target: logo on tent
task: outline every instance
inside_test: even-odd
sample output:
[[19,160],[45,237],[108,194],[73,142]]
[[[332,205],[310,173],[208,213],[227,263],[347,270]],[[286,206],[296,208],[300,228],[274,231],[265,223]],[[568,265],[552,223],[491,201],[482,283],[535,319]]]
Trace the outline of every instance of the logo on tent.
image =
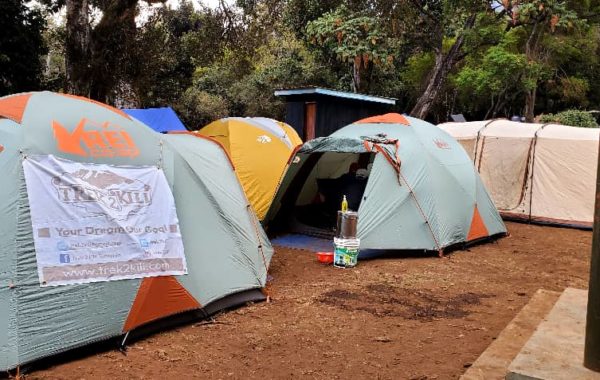
[[445,141],[440,139],[435,139],[433,140],[437,147],[441,149],[451,149],[450,145]]
[[[74,130],[70,132],[62,125],[57,120],[52,122],[53,131],[58,143],[58,149],[62,152],[81,156],[102,157],[136,157],[140,152],[133,140],[124,128],[110,122],[96,123],[85,118],[82,118]],[[101,130],[86,130],[85,126],[92,125]]]
[[[118,220],[126,220],[132,215],[152,204],[152,188],[138,180],[124,177],[107,170],[96,170],[80,169],[71,173],[66,172],[61,175],[52,178],[52,182],[57,192],[57,197],[60,202],[86,208],[91,215],[110,215]],[[110,213],[106,213],[106,209],[110,210]]]
[[260,135],[262,136],[258,136],[257,141],[264,144],[266,143],[270,143],[272,141],[270,137],[266,135]]

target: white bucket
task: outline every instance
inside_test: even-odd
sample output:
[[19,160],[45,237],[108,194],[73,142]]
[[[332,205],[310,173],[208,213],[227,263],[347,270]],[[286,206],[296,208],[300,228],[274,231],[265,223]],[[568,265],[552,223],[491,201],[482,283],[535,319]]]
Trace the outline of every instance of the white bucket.
[[334,261],[333,263],[335,267],[344,268],[349,268],[357,266],[357,260],[359,252],[360,240],[356,238],[348,239],[334,238]]

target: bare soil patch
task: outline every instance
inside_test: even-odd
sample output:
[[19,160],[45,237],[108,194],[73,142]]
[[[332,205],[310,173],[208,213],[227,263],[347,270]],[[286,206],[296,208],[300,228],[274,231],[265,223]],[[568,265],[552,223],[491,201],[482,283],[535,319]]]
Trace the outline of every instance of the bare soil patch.
[[491,243],[456,252],[444,258],[433,256],[412,256],[362,261],[355,269],[344,270],[318,264],[313,254],[305,251],[277,249],[270,272],[273,277],[271,287],[272,302],[255,304],[216,316],[215,323],[200,322],[150,336],[131,345],[126,356],[115,350],[102,352],[28,373],[28,379],[89,379],[104,378],[125,379],[148,378],[259,379],[286,378],[349,379],[457,379],[485,349],[539,288],[561,291],[566,287],[587,288],[592,232],[568,229],[507,223],[511,236]]

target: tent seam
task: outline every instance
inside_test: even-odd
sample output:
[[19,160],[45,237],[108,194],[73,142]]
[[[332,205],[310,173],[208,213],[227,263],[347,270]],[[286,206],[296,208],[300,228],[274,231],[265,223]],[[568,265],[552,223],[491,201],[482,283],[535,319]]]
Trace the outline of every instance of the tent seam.
[[[479,143],[479,140],[484,129],[485,129],[492,124],[497,121],[502,120],[506,120],[504,119],[500,118],[498,119],[494,119],[485,124],[482,128],[479,129],[477,133],[477,137],[475,143],[475,149],[473,163],[475,166],[477,163],[477,155]],[[483,153],[483,147],[482,145],[481,156]],[[478,168],[478,172],[479,172],[480,164],[479,164]],[[485,141],[485,137],[484,135],[484,139]],[[481,158],[480,156],[480,160],[481,162]]]
[[[23,191],[24,184],[26,193],[25,177],[22,168],[23,160],[26,158],[21,150],[20,171],[20,180],[19,193],[17,205],[17,212],[16,216],[17,232],[15,235],[15,269],[14,276],[18,281],[19,265],[19,249],[20,247],[18,239],[18,231],[21,218]],[[16,281],[14,293],[15,303],[16,338],[16,365],[19,366],[21,361],[20,356],[20,338],[19,334],[20,330],[19,319],[19,302],[20,298],[18,294],[20,284]]]
[[531,173],[531,184],[530,188],[529,211],[529,216],[528,220],[530,224],[532,220],[532,210],[533,198],[534,176],[535,162],[536,154],[536,150],[539,133],[541,131],[550,124],[544,124],[534,133],[533,150],[532,154]]
[[[400,144],[398,139],[394,145],[396,150],[395,153],[395,157],[398,162],[393,163],[393,158],[378,144],[372,143],[378,152],[382,153],[388,162],[394,169],[398,174],[398,181],[403,180],[409,190],[409,192],[414,201],[430,232],[441,257],[442,254],[442,249],[430,223],[419,202],[413,189],[403,175],[401,171],[401,163],[398,151]],[[365,147],[367,146],[365,143]]]
[[[237,247],[239,251],[246,255],[245,250],[234,229],[230,220],[224,215],[226,215],[219,203],[216,200],[212,193],[202,179],[198,176],[192,176],[199,184],[203,190],[207,197],[217,210],[219,216],[225,225],[232,237],[232,241],[234,242]],[[196,173],[188,161],[184,159],[186,168],[194,173]],[[244,199],[246,203],[245,206],[250,205],[241,186],[239,184],[240,188],[239,189],[243,195]],[[218,144],[216,144],[220,146],[222,153],[229,157],[224,149]],[[215,141],[211,139],[204,136],[201,137],[213,142]],[[260,280],[257,275],[256,278],[260,284]],[[229,160],[231,166],[233,170],[233,164]],[[200,137],[199,135],[193,134],[193,136]],[[259,238],[259,245],[261,242]],[[237,180],[237,174],[236,177]]]

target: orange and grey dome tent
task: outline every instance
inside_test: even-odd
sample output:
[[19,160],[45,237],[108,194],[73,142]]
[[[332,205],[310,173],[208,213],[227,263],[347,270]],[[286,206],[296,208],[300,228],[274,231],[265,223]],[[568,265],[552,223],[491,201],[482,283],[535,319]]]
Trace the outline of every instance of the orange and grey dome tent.
[[[264,223],[271,233],[293,232],[311,234],[330,233],[335,225],[335,213],[344,194],[349,196],[349,206],[358,212],[357,236],[360,240],[361,251],[366,250],[430,250],[442,253],[446,248],[504,234],[506,229],[472,162],[460,144],[449,135],[433,125],[421,120],[397,114],[386,114],[361,120],[343,128],[328,136],[306,142],[290,161],[288,168]],[[347,181],[348,169],[354,166],[358,168],[356,178]],[[327,227],[321,223],[329,217],[334,217]],[[333,199],[333,208],[328,207],[328,198]],[[326,199],[323,203],[319,201],[319,193]]]
[[[97,341],[119,336],[168,316],[194,310],[203,316],[234,304],[263,298],[262,291],[273,250],[247,200],[226,154],[218,144],[207,138],[185,135],[161,135],[115,108],[83,98],[47,92],[12,95],[0,99],[0,169],[3,178],[0,190],[0,370],[7,370],[31,361]],[[145,271],[147,255],[159,257],[177,245],[187,264],[187,274],[169,275],[166,266],[153,266],[154,273],[142,278],[117,279],[119,273]],[[141,207],[166,209],[178,224],[161,226],[127,225],[128,218],[162,218],[154,214],[141,215]],[[57,231],[56,225],[45,228],[34,227],[38,216],[53,208],[80,216],[90,209],[102,212],[79,219],[48,215],[50,223],[73,225],[73,230]],[[136,173],[144,171],[162,180],[160,188],[142,177],[125,177],[114,173]],[[125,250],[132,251],[138,261],[119,262],[114,266],[113,257],[124,254]],[[77,264],[75,260],[100,258],[104,269]],[[53,268],[55,278],[69,277],[65,283],[49,286],[48,268]],[[113,206],[124,219],[111,219],[113,214],[103,212]],[[46,185],[32,186],[47,175],[55,176]],[[77,172],[50,171],[54,168],[81,167]],[[106,275],[102,280],[87,278],[93,275]],[[101,221],[107,228],[91,228]],[[45,195],[40,204],[37,191]],[[153,251],[154,244],[165,250]]]
[[294,149],[303,143],[296,132],[290,125],[272,119],[260,117],[243,118],[239,117],[230,117],[217,120],[207,125],[198,132],[202,135],[208,136],[220,142],[228,152],[234,164],[237,174],[249,200],[260,220],[263,219],[272,201],[278,183],[281,178],[287,162]]

